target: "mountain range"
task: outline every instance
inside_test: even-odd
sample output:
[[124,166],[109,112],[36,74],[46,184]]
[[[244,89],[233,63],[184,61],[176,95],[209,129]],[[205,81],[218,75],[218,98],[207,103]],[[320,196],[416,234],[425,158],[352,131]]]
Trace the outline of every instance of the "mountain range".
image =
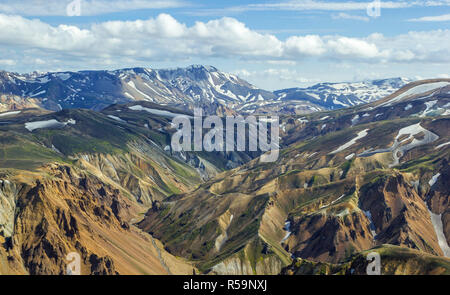
[[[6,96],[20,97],[26,100],[31,100],[46,109],[56,111],[69,108],[82,108],[100,110],[111,104],[124,103],[142,100],[192,111],[193,107],[202,107],[207,113],[228,114],[235,112],[246,114],[263,114],[272,113],[299,114],[346,107],[371,102],[393,93],[410,81],[403,78],[398,78],[352,83],[321,83],[308,88],[297,88],[274,91],[262,90],[232,74],[223,72],[211,66],[195,65],[185,68],[155,70],[146,68],[134,68],[111,71],[88,71],[20,74],[0,71],[0,93]],[[15,103],[10,108],[17,108],[21,104]],[[25,107],[31,105],[24,102]]]
[[[403,78],[352,85],[323,84],[299,91],[265,92],[234,76],[218,73],[215,68],[195,66],[185,69],[153,71],[142,69],[108,71],[19,75],[3,72],[0,85],[4,107],[0,115],[0,274],[66,274],[67,253],[79,252],[83,274],[357,274],[365,274],[368,253],[378,252],[382,260],[382,274],[450,274],[450,165],[450,79],[414,81],[402,87]],[[193,106],[206,106],[213,113],[266,113],[277,109],[277,103],[285,109],[280,114],[280,157],[273,163],[261,163],[259,152],[176,152],[171,149],[171,136],[176,131],[171,121],[175,114],[191,116]],[[318,94],[322,105],[296,94],[305,92]],[[356,88],[385,89],[379,100],[372,92],[358,92]],[[291,111],[298,101],[316,110]],[[157,85],[151,97],[143,90]],[[331,105],[335,99],[352,106]],[[327,98],[330,92],[342,94]]]
[[412,81],[410,79],[402,78],[390,78],[392,79],[387,79],[367,81],[352,83],[320,83],[307,88],[295,88],[280,90],[274,92],[281,100],[300,100],[309,101],[322,107],[325,109],[336,109],[345,107],[349,107],[361,104],[372,102],[391,94]]

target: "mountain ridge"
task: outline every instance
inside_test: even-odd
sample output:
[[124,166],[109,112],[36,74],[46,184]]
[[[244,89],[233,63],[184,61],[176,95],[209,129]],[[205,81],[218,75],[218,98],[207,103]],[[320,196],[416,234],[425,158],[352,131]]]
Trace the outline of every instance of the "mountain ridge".
[[359,82],[339,82],[335,83],[325,82],[316,84],[306,88],[291,88],[273,91],[279,98],[285,100],[297,100],[301,99],[314,102],[323,107],[329,109],[336,109],[344,107],[348,107],[360,104],[373,102],[389,95],[412,81],[406,78],[396,77],[398,78],[391,78],[371,80],[367,80]]
[[[260,89],[235,75],[221,71],[212,66],[192,65],[184,68],[156,69],[137,67],[114,70],[76,71],[19,74],[4,71],[0,72],[0,93],[18,96],[38,101],[43,108],[56,111],[67,108],[83,108],[100,110],[111,104],[143,100],[189,110],[201,106],[208,114],[238,112],[244,114],[284,113],[298,114],[338,108],[372,101],[392,93],[408,81],[403,78],[398,78],[348,83],[322,83],[306,88],[295,88],[279,90],[273,92]],[[353,95],[357,91],[360,95]],[[335,85],[340,85],[341,89]]]

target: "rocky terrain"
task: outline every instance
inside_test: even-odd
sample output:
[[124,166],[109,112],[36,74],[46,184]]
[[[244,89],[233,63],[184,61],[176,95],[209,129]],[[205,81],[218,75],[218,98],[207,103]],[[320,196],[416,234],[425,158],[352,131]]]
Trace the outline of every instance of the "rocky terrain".
[[[373,251],[381,253],[383,274],[449,274],[450,211],[449,201],[450,119],[450,79],[415,81],[377,101],[348,108],[298,115],[292,114],[281,116],[280,156],[275,163],[261,163],[258,152],[173,152],[169,140],[175,130],[171,123],[174,114],[193,115],[187,108],[178,109],[146,101],[117,101],[100,111],[70,108],[54,112],[39,108],[18,108],[0,113],[0,274],[65,274],[67,253],[74,252],[81,254],[83,274],[189,274],[193,272],[211,274],[363,274],[367,264],[364,255]],[[158,72],[161,79],[176,80],[174,72]],[[216,105],[221,114],[237,111]],[[26,79],[40,79],[38,75]]]
[[1,264],[0,273],[31,274],[65,274],[66,255],[71,252],[80,253],[83,262],[82,273],[89,274],[165,274],[192,273],[197,267],[183,258],[172,256],[158,240],[138,229],[134,224],[140,221],[148,208],[158,208],[169,196],[191,190],[199,184],[231,166],[239,166],[258,155],[244,152],[215,153],[199,152],[172,152],[170,145],[171,135],[175,130],[170,120],[177,114],[188,116],[192,114],[146,102],[121,105],[113,105],[100,112],[88,110],[67,110],[52,112],[41,109],[25,109],[0,113],[4,119],[0,127],[1,138],[0,161],[0,220]]
[[253,160],[235,169],[224,172],[200,186],[193,192],[172,197],[157,210],[150,210],[139,226],[162,241],[170,252],[197,262],[199,269],[209,272],[231,274],[275,274],[290,263],[291,257],[332,264],[342,263],[357,253],[387,244],[413,249],[436,256],[448,264],[448,220],[449,200],[447,175],[449,156],[448,148],[450,124],[448,117],[450,80],[434,80],[412,84],[381,101],[348,109],[314,114],[297,118],[289,116],[282,119],[284,147],[276,163],[263,163]]
[[37,99],[29,98],[25,98],[20,96],[10,95],[0,95],[0,112],[14,111],[22,109],[35,108],[41,108],[41,104],[39,100]]
[[383,245],[373,249],[356,254],[352,256],[344,262],[339,264],[334,264],[323,262],[314,262],[298,258],[289,266],[283,269],[281,274],[286,275],[365,275],[367,272],[367,255],[374,252],[379,254],[382,262],[381,267],[381,273],[384,275],[450,275],[450,260],[438,257],[432,255],[424,254],[416,250],[390,245]]
[[[35,274],[66,274],[65,256],[71,252],[80,253],[82,260],[82,274],[146,274],[191,273],[194,268],[190,263],[169,254],[161,243],[138,229],[133,225],[152,204],[174,193],[182,192],[201,182],[201,175],[195,168],[171,156],[160,146],[164,141],[162,134],[143,126],[140,130],[131,130],[137,126],[128,125],[106,115],[90,111],[64,111],[57,113],[44,113],[34,110],[24,110],[7,116],[8,121],[0,127],[1,136],[0,183],[1,209],[0,222],[1,254],[0,273]],[[147,120],[148,124],[157,124],[157,120]],[[163,123],[165,118],[158,118]]]

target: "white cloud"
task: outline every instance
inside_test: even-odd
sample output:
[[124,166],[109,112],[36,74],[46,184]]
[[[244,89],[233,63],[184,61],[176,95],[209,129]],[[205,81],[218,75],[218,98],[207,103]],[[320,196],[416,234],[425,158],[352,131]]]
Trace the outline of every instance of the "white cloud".
[[[183,7],[187,5],[187,3],[180,0],[81,0],[81,15],[86,16],[99,15],[118,12],[139,10],[144,9],[158,9]],[[0,13],[24,15],[25,16],[66,16],[66,7],[74,0],[3,0],[0,4]]]
[[364,21],[368,22],[370,20],[369,17],[365,16],[353,15],[345,13],[338,13],[340,14],[332,15],[333,20],[334,19],[340,19],[353,20]]
[[450,63],[450,49],[447,43],[442,40],[450,40],[450,30],[446,29],[444,30],[422,31],[412,31],[401,35],[390,37],[386,37],[381,34],[373,34],[366,38],[368,42],[371,42],[377,45],[379,49],[386,55],[384,60],[388,61],[414,63],[420,62],[437,63]]
[[[193,14],[200,15],[222,15],[225,13],[241,13],[247,11],[270,11],[274,10],[293,11],[366,11],[369,4],[373,3],[373,1],[327,1],[305,0],[293,0],[289,1],[283,1],[267,3],[260,3],[237,6],[230,7],[223,9],[201,9],[194,12]],[[416,7],[429,7],[450,6],[450,0],[416,0],[412,1],[380,1],[380,9],[396,9]]]
[[[313,10],[336,11],[366,10],[369,4],[370,4],[374,1],[343,1],[337,2],[306,0],[294,0],[292,1],[281,2],[275,3],[253,4],[247,6],[248,9],[253,9],[257,10],[259,9],[266,10],[270,9],[291,10]],[[438,1],[431,1],[425,0],[421,1],[415,0],[417,1],[380,1],[380,8],[389,9],[393,9],[415,7],[450,6],[450,1],[446,0]]]
[[298,63],[296,61],[284,60],[266,60],[265,63],[270,64],[277,65],[281,65],[294,66]]
[[374,43],[368,42],[364,40],[353,38],[344,37],[340,37],[336,39],[332,39],[328,41],[328,45],[329,49],[335,52],[337,57],[346,58],[344,57],[366,58],[370,59],[373,58],[380,58],[387,56],[387,52],[380,52],[378,48]]
[[16,64],[16,61],[11,59],[0,59],[0,65],[8,66],[12,66]]
[[260,71],[251,71],[244,69],[234,71],[234,74],[244,79],[247,79],[255,81],[260,80],[275,80],[283,82],[287,82],[296,84],[299,83],[301,84],[306,83],[314,83],[320,81],[317,79],[304,77],[303,75],[296,70],[289,69],[285,68],[271,68]]
[[409,21],[416,22],[435,22],[450,21],[450,14],[444,14],[446,15],[432,16],[427,16],[419,18],[409,19]]
[[325,53],[327,49],[326,50],[325,44],[321,37],[316,35],[307,35],[305,36],[293,36],[288,38],[285,43],[285,49],[286,53],[292,56],[301,55],[306,55],[317,56],[321,55]]
[[[193,59],[216,58],[253,61],[295,63],[308,59],[343,60],[373,63],[387,62],[408,63],[422,62],[441,63],[450,63],[450,49],[444,40],[450,40],[450,30],[440,30],[415,32],[389,37],[376,33],[362,38],[358,38],[335,35],[295,35],[282,40],[271,34],[263,34],[249,28],[243,23],[233,18],[226,17],[206,22],[197,22],[191,26],[181,23],[168,14],[161,14],[155,18],[131,21],[111,21],[94,24],[89,27],[82,28],[72,25],[63,25],[53,26],[36,19],[31,20],[20,16],[11,16],[0,14],[0,50],[31,56],[35,59],[45,62],[60,60],[85,65],[114,65],[117,60],[132,64],[138,61],[176,61]],[[20,61],[20,56],[12,57]]]

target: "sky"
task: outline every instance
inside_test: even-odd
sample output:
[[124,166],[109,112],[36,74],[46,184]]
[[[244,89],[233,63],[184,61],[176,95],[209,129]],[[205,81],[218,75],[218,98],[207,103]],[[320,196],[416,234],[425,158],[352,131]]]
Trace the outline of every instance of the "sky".
[[36,71],[67,71],[113,69],[136,67],[161,68],[184,67],[193,64],[212,65],[223,71],[233,73],[261,88],[269,90],[306,86],[321,82],[345,82],[398,77],[417,79],[450,77],[450,0],[349,1],[343,0],[273,0],[269,1],[157,0],[0,0],[0,69],[22,73]]

